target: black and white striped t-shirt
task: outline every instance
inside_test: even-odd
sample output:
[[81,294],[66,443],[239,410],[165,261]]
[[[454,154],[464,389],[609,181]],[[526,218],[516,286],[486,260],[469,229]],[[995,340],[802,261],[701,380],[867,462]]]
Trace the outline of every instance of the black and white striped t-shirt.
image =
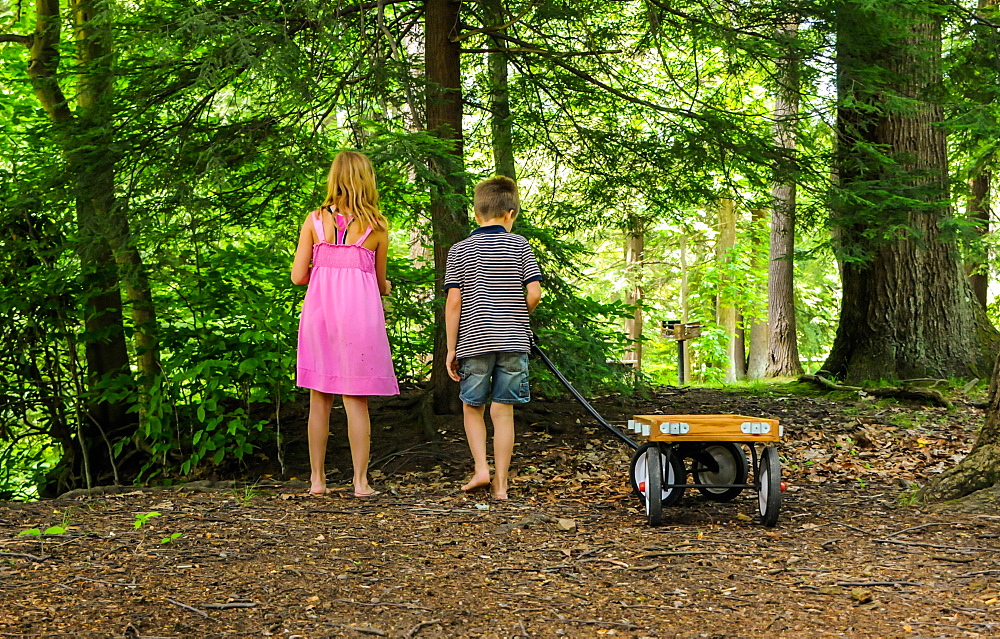
[[462,299],[456,357],[463,358],[494,352],[530,352],[530,324],[524,289],[525,284],[543,279],[531,248],[524,237],[508,232],[501,224],[479,227],[467,238],[453,245],[448,253],[444,289],[460,288]]

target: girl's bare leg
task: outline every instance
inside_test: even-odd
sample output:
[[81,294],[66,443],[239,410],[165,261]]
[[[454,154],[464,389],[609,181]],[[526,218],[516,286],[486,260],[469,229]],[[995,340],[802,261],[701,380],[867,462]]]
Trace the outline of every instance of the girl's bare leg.
[[325,469],[326,448],[329,434],[329,420],[333,399],[333,395],[314,390],[310,390],[310,406],[307,430],[311,471],[310,480],[310,494],[322,494],[327,493]]
[[354,492],[355,496],[361,497],[373,495],[378,492],[371,488],[367,475],[370,453],[370,420],[367,397],[363,396],[349,396],[345,395],[342,397],[348,422],[348,434],[352,455]]
[[475,465],[474,477],[466,484],[461,486],[461,490],[467,492],[490,486],[490,472],[487,457],[487,435],[484,417],[485,406],[471,406],[463,403],[464,428]]
[[493,442],[495,474],[492,484],[492,494],[497,499],[506,500],[508,488],[508,472],[513,452],[515,435],[513,409],[513,405],[493,402],[491,406],[490,412],[494,430]]

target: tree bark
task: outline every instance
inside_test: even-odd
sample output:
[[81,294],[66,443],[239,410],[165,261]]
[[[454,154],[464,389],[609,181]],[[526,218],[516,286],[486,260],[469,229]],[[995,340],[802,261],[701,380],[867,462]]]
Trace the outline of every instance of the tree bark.
[[[680,293],[681,322],[686,324],[689,320],[690,301],[689,296],[689,279],[688,274],[687,251],[688,236],[686,231],[682,231],[679,242],[679,254],[681,274]],[[683,355],[683,371],[678,371],[679,378],[683,379],[685,383],[691,383],[692,366],[690,354],[689,341],[684,339],[681,347]]]
[[467,236],[469,225],[465,205],[465,181],[463,175],[462,93],[459,43],[453,39],[459,20],[460,3],[452,0],[425,0],[425,72],[428,85],[427,92],[426,123],[428,131],[451,145],[449,155],[431,160],[432,168],[442,180],[432,193],[430,210],[434,245],[435,283],[435,341],[431,379],[434,411],[439,414],[456,414],[461,410],[456,383],[451,380],[446,369],[447,342],[445,334],[443,281],[448,251],[453,244]]
[[[766,305],[762,313],[755,312],[749,322],[750,341],[747,370],[747,379],[761,379],[765,377],[769,359],[769,325]],[[762,270],[766,261],[762,238],[767,228],[767,211],[762,209],[753,209],[751,215],[753,258],[753,268],[756,273]],[[768,294],[768,283],[764,279],[756,292],[757,299],[766,299]]]
[[[849,382],[924,377],[985,377],[1000,343],[1000,336],[974,299],[955,247],[942,238],[942,224],[949,216],[946,142],[940,105],[927,101],[927,92],[940,82],[940,26],[931,15],[915,15],[887,2],[874,10],[849,1],[838,14],[838,127],[837,160],[841,191],[835,220],[845,224],[840,240],[843,264],[843,295],[839,326],[825,370]],[[874,79],[870,69],[880,67],[887,71]],[[873,149],[885,149],[885,157],[874,155]],[[904,108],[893,95],[904,97]]]
[[[935,477],[916,494],[917,499],[925,501],[945,501],[958,500],[950,506],[957,509],[995,512],[1000,502],[1000,356],[998,356],[993,367],[984,422],[970,454],[953,467]],[[973,178],[970,210],[983,215],[987,231],[989,222],[989,199],[991,171],[984,169]],[[978,308],[985,308],[986,296],[986,280],[985,276],[977,283],[972,283]],[[995,21],[997,0],[980,0],[979,11]],[[985,58],[992,61],[995,54],[991,52]],[[992,33],[987,41],[987,46],[991,47]]]
[[721,198],[718,204],[718,225],[719,233],[716,243],[716,259],[719,276],[716,310],[717,321],[724,329],[727,340],[726,349],[727,355],[726,372],[724,378],[727,383],[734,383],[745,375],[745,354],[737,347],[742,345],[737,339],[737,320],[738,312],[733,299],[728,290],[732,285],[729,273],[736,236],[736,221],[735,202],[730,198]]
[[[512,126],[509,97],[508,80],[507,41],[501,38],[490,37],[491,48],[496,49],[486,54],[490,76],[490,104],[492,141],[495,169],[496,174],[516,179]],[[487,13],[487,19],[494,25],[498,27],[506,22],[503,11],[503,3],[499,0],[484,0],[484,8]]]
[[935,477],[917,492],[918,499],[929,501],[942,501],[958,499],[979,491],[993,487],[1000,483],[1000,357],[998,357],[993,368],[984,423],[970,454],[955,466]]
[[[792,52],[779,62],[779,84],[775,101],[775,145],[785,152],[785,159],[778,161],[772,188],[773,209],[771,222],[768,279],[768,354],[765,373],[767,377],[799,376],[803,372],[797,347],[797,333],[794,300],[794,237],[796,210],[796,182],[791,172],[797,142],[796,129],[799,107],[799,85],[798,56]],[[794,45],[798,29],[797,18],[793,18],[778,35],[790,46]]]
[[[992,172],[984,169],[975,176],[970,182],[971,198],[969,204],[968,218],[978,222],[977,227],[977,233],[981,236],[987,235],[990,230],[991,207],[990,202],[990,187]],[[984,310],[987,306],[989,257],[987,253],[988,249],[985,245],[981,245],[982,255],[970,261],[968,265],[969,283],[977,302]]]
[[644,232],[638,219],[633,219],[626,240],[625,257],[628,286],[625,300],[627,304],[636,305],[633,317],[625,320],[626,334],[632,346],[625,354],[624,359],[631,364],[637,370],[641,370],[642,360],[642,345],[641,341],[643,326],[643,314],[640,305],[643,298],[643,287]]

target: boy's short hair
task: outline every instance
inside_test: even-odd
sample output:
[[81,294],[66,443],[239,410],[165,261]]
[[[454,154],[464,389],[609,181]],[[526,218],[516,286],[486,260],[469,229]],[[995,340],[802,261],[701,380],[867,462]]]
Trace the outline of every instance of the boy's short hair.
[[481,182],[475,187],[473,205],[476,216],[483,221],[503,217],[509,210],[514,210],[515,216],[519,211],[519,196],[517,186],[514,180],[505,176],[496,176]]

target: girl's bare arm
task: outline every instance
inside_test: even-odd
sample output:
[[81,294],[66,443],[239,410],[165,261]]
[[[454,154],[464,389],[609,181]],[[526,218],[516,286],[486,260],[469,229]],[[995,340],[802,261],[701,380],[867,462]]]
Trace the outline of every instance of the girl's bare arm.
[[305,285],[309,283],[310,269],[314,239],[314,232],[310,217],[317,212],[312,212],[307,215],[302,225],[295,254],[291,272],[291,279],[294,284],[299,285]]
[[381,295],[386,296],[390,294],[391,290],[391,284],[386,278],[386,273],[387,257],[389,237],[386,230],[373,231],[372,235],[376,235],[378,243],[375,250],[375,265],[377,281],[379,289]]

